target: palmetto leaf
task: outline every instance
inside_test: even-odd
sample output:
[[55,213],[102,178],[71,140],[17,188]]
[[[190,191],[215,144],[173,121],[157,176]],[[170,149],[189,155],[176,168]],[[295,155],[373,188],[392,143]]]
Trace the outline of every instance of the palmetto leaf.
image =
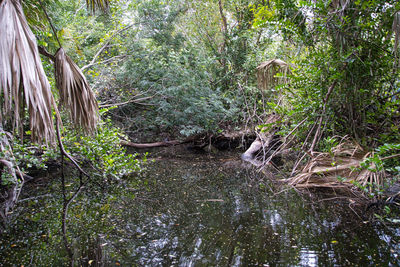
[[98,107],[96,99],[87,82],[85,77],[79,68],[66,54],[63,48],[60,48],[55,55],[55,75],[57,87],[60,93],[61,104],[68,108],[70,111],[71,118],[75,124],[84,128],[88,132],[94,132],[98,118]]
[[18,0],[4,0],[0,2],[0,96],[1,114],[6,119],[12,119],[14,128],[21,129],[22,121],[25,110],[24,105],[29,112],[30,126],[32,134],[32,140],[37,141],[45,140],[51,143],[55,140],[53,120],[52,119],[52,107],[56,108],[54,99],[40,59],[35,36],[29,28],[20,3]]
[[94,14],[97,9],[98,11],[98,9],[104,12],[107,12],[109,9],[109,5],[110,1],[108,0],[86,0],[86,3],[89,10]]

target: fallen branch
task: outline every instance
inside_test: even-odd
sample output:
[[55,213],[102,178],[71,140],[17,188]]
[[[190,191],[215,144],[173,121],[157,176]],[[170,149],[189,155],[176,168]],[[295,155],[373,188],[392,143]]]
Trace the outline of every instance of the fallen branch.
[[183,144],[188,142],[190,141],[181,141],[176,140],[172,141],[157,142],[151,143],[135,143],[128,141],[121,141],[121,145],[136,148],[147,148],[160,147],[164,147],[178,145]]
[[34,200],[36,200],[40,198],[50,197],[54,195],[50,194],[43,194],[45,195],[41,195],[34,197],[30,197],[18,200],[18,203],[29,201]]
[[286,148],[286,146],[296,137],[294,136],[288,140],[288,137],[292,135],[307,119],[308,118],[305,118],[288,133],[284,138],[281,145],[270,155],[268,159],[264,161],[264,165],[268,164],[279,152]]
[[167,141],[158,142],[150,143],[135,143],[128,141],[121,141],[120,143],[121,145],[136,148],[146,148],[161,147],[165,147],[179,145],[189,143],[195,141],[199,139],[201,135],[197,135],[189,137],[186,139],[181,141],[177,140]]

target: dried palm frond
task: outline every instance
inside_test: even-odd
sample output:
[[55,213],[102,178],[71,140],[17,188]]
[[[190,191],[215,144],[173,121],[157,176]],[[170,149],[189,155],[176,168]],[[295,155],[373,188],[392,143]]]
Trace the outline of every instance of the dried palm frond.
[[108,0],[86,0],[87,7],[93,15],[95,12],[95,11],[99,9],[100,10],[105,13],[108,12],[109,8],[110,1]]
[[70,111],[71,118],[75,125],[83,127],[89,133],[95,130],[98,117],[98,107],[96,99],[85,77],[79,68],[66,54],[63,48],[60,48],[55,55],[55,72],[56,84],[60,94],[61,104],[68,108]]
[[[257,68],[257,80],[259,88],[263,90],[267,90],[279,84],[284,84],[288,82],[287,75],[290,70],[289,65],[285,62],[279,59],[274,59],[261,63]],[[277,77],[277,73],[283,73],[282,77]]]
[[[362,162],[371,154],[365,153],[359,145],[347,141],[340,144],[332,150],[333,154],[327,153],[319,153],[309,161],[300,173],[294,177],[287,180],[288,183],[299,188],[327,187],[332,188],[349,188],[353,186],[352,182],[356,181],[363,186],[370,184],[377,184],[382,185],[386,174],[383,172],[374,172],[370,170],[360,168]],[[370,169],[374,169],[373,165]],[[341,177],[341,181],[337,180]]]
[[13,127],[17,128],[22,135],[22,121],[25,110],[24,104],[29,112],[30,126],[33,141],[42,141],[43,139],[47,142],[54,143],[55,137],[52,116],[52,107],[56,108],[52,93],[40,59],[35,36],[30,29],[28,25],[19,0],[3,0],[0,4],[0,94],[1,113],[5,118],[13,120]]
[[395,40],[394,49],[396,56],[397,54],[397,50],[399,45],[400,39],[400,11],[399,11],[395,13],[392,26],[392,31],[393,31],[395,35]]

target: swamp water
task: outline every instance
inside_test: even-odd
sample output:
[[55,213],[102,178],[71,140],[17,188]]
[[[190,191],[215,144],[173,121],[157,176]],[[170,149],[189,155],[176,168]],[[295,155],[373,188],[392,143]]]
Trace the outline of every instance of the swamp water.
[[[264,176],[240,162],[238,153],[224,156],[195,155],[188,159],[180,159],[175,157],[163,158],[149,164],[146,171],[129,179],[123,185],[110,190],[104,190],[94,187],[83,191],[70,206],[68,217],[68,236],[74,252],[76,266],[372,266],[399,266],[400,232],[397,227],[385,227],[362,222],[348,206],[348,202],[325,201],[311,202],[292,190],[275,187]],[[62,200],[59,179],[40,179],[27,185],[16,208],[10,216],[8,225],[0,235],[0,266],[68,266],[69,262],[61,233],[61,218]],[[66,184],[73,192],[74,184]]]

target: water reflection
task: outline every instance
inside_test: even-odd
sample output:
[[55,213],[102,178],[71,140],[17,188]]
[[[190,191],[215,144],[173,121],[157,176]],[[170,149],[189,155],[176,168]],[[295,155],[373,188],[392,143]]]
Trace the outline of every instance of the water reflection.
[[[75,240],[75,255],[80,258],[79,265],[88,266],[122,266],[289,266],[400,265],[398,257],[400,235],[399,230],[371,226],[363,223],[338,202],[310,204],[290,189],[274,195],[273,186],[258,172],[242,167],[240,162],[226,164],[226,159],[209,159],[205,157],[187,161],[170,159],[156,161],[141,177],[142,190],[129,190],[129,186],[124,186],[117,192],[102,194],[95,198],[87,191],[71,208],[70,220],[71,238]],[[41,210],[37,219],[41,223],[25,222],[28,227],[21,229],[25,216],[31,217],[29,209],[43,205],[42,200],[19,207],[18,213],[23,215],[15,218],[15,222],[0,239],[0,262],[39,266],[61,266],[67,259],[61,243],[57,210],[60,204],[56,195],[52,200],[53,204]],[[45,240],[31,238],[43,233],[52,237]],[[12,242],[18,244],[18,251],[11,247]],[[32,257],[22,256],[29,252],[34,252]]]
[[299,265],[302,266],[309,266],[311,267],[318,266],[318,253],[317,251],[309,250],[306,248],[302,248],[300,251],[299,259],[300,257]]

